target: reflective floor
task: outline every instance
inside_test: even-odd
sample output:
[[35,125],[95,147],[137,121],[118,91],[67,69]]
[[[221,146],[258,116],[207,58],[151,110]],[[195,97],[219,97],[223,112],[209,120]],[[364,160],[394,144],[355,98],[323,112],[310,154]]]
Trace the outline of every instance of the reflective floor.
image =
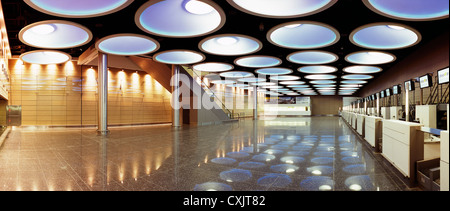
[[339,117],[313,117],[309,118],[281,118],[257,121],[247,120],[219,125],[195,127],[187,126],[177,130],[168,125],[125,127],[111,128],[111,135],[105,139],[96,135],[95,129],[52,129],[30,128],[13,129],[0,150],[0,191],[31,190],[96,191],[194,191],[215,190],[252,191],[257,190],[270,191],[390,191],[409,190],[380,159],[380,155],[375,154],[355,136],[345,123]]

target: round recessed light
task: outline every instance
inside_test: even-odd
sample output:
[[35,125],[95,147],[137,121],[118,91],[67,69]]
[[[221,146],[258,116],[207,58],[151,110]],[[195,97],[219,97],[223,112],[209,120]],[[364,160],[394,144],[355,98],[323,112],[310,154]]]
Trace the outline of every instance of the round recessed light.
[[33,47],[51,49],[59,49],[72,48],[84,45],[90,42],[93,36],[91,31],[87,28],[79,24],[73,22],[58,20],[50,20],[33,23],[27,26],[22,29],[19,33],[19,39],[25,44]]
[[206,58],[203,54],[196,52],[188,50],[171,50],[162,52],[159,53],[154,55],[154,57],[155,61],[168,64],[191,64],[198,63],[204,60]]
[[236,81],[228,80],[215,80],[211,81],[211,83],[216,84],[227,85],[236,83]]
[[341,81],[342,84],[363,84],[367,83],[367,81],[359,80],[344,80],[346,81]]
[[298,88],[309,88],[309,85],[289,85],[286,87],[291,88],[295,88],[293,89]]
[[220,76],[227,78],[239,78],[250,77],[254,76],[253,73],[241,71],[231,71],[229,72],[221,73]]
[[289,18],[302,17],[318,13],[327,9],[339,1],[335,0],[301,0],[303,1],[295,0],[279,0],[275,1],[271,0],[227,0],[232,6],[246,13],[254,15],[263,17],[276,18]]
[[254,38],[245,35],[229,34],[222,35],[218,35],[206,38],[199,43],[199,48],[204,52],[216,55],[233,56],[249,54],[254,53],[262,49],[262,43],[258,40]]
[[299,80],[300,78],[299,76],[285,75],[275,75],[273,76],[272,77],[271,75],[270,80],[281,81],[286,81]]
[[293,72],[293,70],[286,68],[282,68],[275,67],[271,68],[265,68],[256,70],[257,75],[258,74],[269,75],[284,75],[289,74]]
[[317,74],[313,75],[309,75],[305,76],[306,79],[315,80],[324,80],[333,79],[337,78],[337,76],[328,74]]
[[301,81],[281,81],[280,84],[285,85],[302,85],[306,83],[307,82]]
[[349,62],[357,64],[370,65],[375,65],[384,64],[392,62],[396,60],[396,56],[392,54],[384,52],[374,51],[360,51],[347,55],[345,59],[345,60]]
[[356,74],[369,74],[381,72],[382,70],[381,68],[373,66],[351,66],[343,69],[344,72]]
[[148,33],[160,36],[181,38],[179,37],[194,37],[201,36],[212,33],[220,29],[225,24],[226,18],[224,11],[215,3],[213,1],[201,0],[172,0],[168,1],[154,0],[150,0],[139,8],[135,17],[135,22],[140,29]]
[[315,86],[313,87],[322,88],[327,88],[336,87],[336,85],[332,84],[317,84],[312,86]]
[[[309,21],[297,21],[279,25],[273,28],[269,31],[267,35],[267,39],[273,44],[281,47],[295,49],[304,49],[319,48],[329,46],[334,44],[338,42],[340,38],[339,32],[334,28],[328,25],[322,23]],[[294,28],[290,27],[294,24],[302,24]]]
[[282,62],[282,60],[278,58],[269,56],[244,56],[246,57],[242,57],[235,60],[235,64],[240,66],[252,68],[263,68],[276,66],[281,64]]
[[346,75],[342,76],[342,79],[351,80],[366,80],[371,79],[374,77],[370,75],[351,74],[350,75]]
[[255,86],[268,86],[277,85],[277,83],[273,82],[256,82],[258,83],[253,83],[250,85]]
[[71,60],[71,56],[68,54],[63,52],[51,50],[38,50],[36,51],[32,51],[22,54],[20,57],[21,60],[26,63],[45,65],[54,64],[59,64],[67,62]]
[[263,78],[249,77],[248,78],[244,78],[236,79],[241,82],[251,83],[255,83],[264,82],[268,80],[264,78]]
[[114,35],[108,36],[99,40],[96,44],[96,48],[100,51],[104,53],[123,56],[138,55],[148,54],[157,51],[159,48],[159,43],[155,40],[146,36],[135,34],[118,34]]
[[85,18],[101,16],[113,13],[123,9],[130,5],[134,0],[94,0],[96,1],[88,0],[28,0],[24,0],[24,2],[33,8],[41,12],[51,15],[60,17],[73,18]]
[[402,24],[394,23],[373,23],[375,24],[370,24],[360,27],[353,31],[350,35],[350,41],[354,44],[361,47],[373,49],[398,49],[410,47],[420,42],[422,38],[421,34],[416,30],[408,26]]
[[336,67],[320,65],[321,66],[307,66],[301,67],[297,70],[300,72],[310,74],[321,74],[332,73],[338,71],[338,70]]
[[388,0],[363,0],[364,4],[370,9],[375,12],[379,14],[387,17],[401,20],[414,21],[428,21],[433,20],[444,19],[449,17],[449,0],[435,0],[431,1],[427,0],[394,0],[396,1]]
[[197,71],[208,72],[220,72],[229,71],[233,69],[234,68],[233,65],[228,64],[224,63],[214,62],[206,62],[208,63],[204,63],[198,64],[193,66],[193,69]]
[[337,55],[329,52],[321,51],[303,51],[299,52],[293,53],[287,56],[287,60],[294,63],[301,64],[314,65],[331,63],[336,61],[340,58]]
[[333,84],[337,83],[336,81],[332,80],[314,80],[309,82],[312,84]]

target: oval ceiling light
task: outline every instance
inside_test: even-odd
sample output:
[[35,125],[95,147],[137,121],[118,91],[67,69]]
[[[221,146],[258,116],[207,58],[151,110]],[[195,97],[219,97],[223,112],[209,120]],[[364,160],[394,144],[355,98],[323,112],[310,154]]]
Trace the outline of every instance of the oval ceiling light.
[[285,85],[302,85],[306,83],[307,82],[301,81],[284,81],[280,82],[280,84]]
[[267,35],[267,39],[274,45],[286,48],[295,49],[304,49],[319,48],[329,46],[334,44],[338,42],[340,38],[339,32],[334,28],[328,25],[322,23],[309,21],[296,21],[279,25],[273,28],[269,31]]
[[342,84],[363,84],[367,83],[367,81],[359,80],[344,80],[346,81],[341,81]]
[[171,50],[162,52],[159,53],[154,55],[154,60],[158,62],[169,64],[191,64],[198,63],[202,61],[206,58],[203,54],[193,51],[187,50]]
[[333,84],[337,83],[336,81],[332,80],[313,80],[315,81],[310,81],[311,84]]
[[150,0],[139,8],[135,17],[135,22],[140,29],[148,33],[160,36],[181,38],[179,37],[194,37],[201,36],[212,33],[223,27],[226,17],[224,12],[217,4],[212,1],[202,0],[172,0],[168,1],[156,0]]
[[241,82],[252,83],[264,82],[268,80],[264,78],[249,77],[248,78],[244,78],[236,79]]
[[220,75],[221,77],[230,78],[241,78],[250,77],[254,76],[253,73],[241,71],[232,71],[228,72],[222,73]]
[[338,0],[279,0],[275,1],[271,0],[227,0],[233,7],[246,13],[258,16],[270,18],[291,18],[302,17],[318,13],[327,9],[335,4]]
[[373,76],[369,75],[353,74],[349,74],[351,75],[346,75],[342,76],[342,79],[351,80],[366,80],[374,78]]
[[207,62],[209,63],[204,63],[195,65],[194,64],[193,69],[197,71],[208,72],[220,72],[229,71],[235,68],[231,65],[226,63],[212,62]]
[[211,81],[211,83],[224,85],[235,84],[236,82],[237,81],[227,80],[215,80]]
[[84,45],[88,43],[92,40],[93,36],[92,32],[87,28],[79,24],[73,22],[58,20],[49,20],[34,23],[27,26],[22,29],[19,33],[19,39],[25,44],[33,47],[51,49],[59,49],[72,48]]
[[218,35],[206,38],[199,43],[199,48],[204,52],[216,55],[231,56],[235,56],[255,53],[256,52],[262,49],[262,43],[258,40],[254,38],[245,35],[231,34],[221,34],[223,35]]
[[72,59],[70,55],[66,53],[58,51],[50,50],[38,50],[36,51],[32,51],[25,53],[20,56],[20,60],[21,60],[26,63],[44,65],[55,64],[59,64],[67,62],[71,60]]
[[283,81],[288,81],[299,80],[300,78],[299,76],[285,75],[274,75],[276,76],[272,76],[271,75],[270,80]]
[[250,85],[255,86],[268,86],[277,85],[277,83],[273,82],[256,82],[258,83],[253,83]]
[[282,60],[278,58],[270,56],[245,56],[247,57],[242,57],[235,60],[235,64],[243,67],[256,68],[263,68],[276,66],[282,64]]
[[360,74],[367,74],[378,73],[382,71],[382,68],[373,66],[351,66],[343,69],[343,71],[347,73]]
[[357,64],[372,65],[384,64],[392,62],[396,60],[396,56],[392,54],[384,52],[374,51],[360,51],[347,55],[345,59],[346,61]]
[[85,18],[101,16],[113,13],[123,9],[130,5],[134,0],[94,0],[96,1],[88,0],[28,0],[24,0],[24,2],[33,8],[41,12],[51,15],[60,17],[73,18]]
[[287,60],[293,63],[301,64],[314,65],[331,63],[336,61],[340,58],[337,55],[329,52],[321,51],[303,51],[299,52],[293,53],[287,56]]
[[316,84],[318,85],[313,85],[314,87],[321,88],[329,88],[336,87],[336,85],[332,84]]
[[420,33],[416,30],[408,26],[402,24],[394,23],[373,23],[360,27],[353,31],[350,35],[350,41],[354,44],[361,47],[373,49],[400,49],[409,47],[413,46],[417,44],[421,41],[422,37]]
[[315,80],[326,80],[333,79],[337,78],[337,76],[328,74],[317,74],[313,75],[309,75],[305,76],[306,79]]
[[96,48],[103,53],[122,56],[140,55],[147,54],[157,51],[160,47],[159,43],[155,40],[146,36],[141,35],[137,34],[118,34],[114,35],[108,36],[99,40],[96,44]]
[[286,87],[291,88],[309,88],[309,85],[289,85]]
[[426,0],[394,0],[396,1],[388,0],[363,0],[363,2],[368,8],[377,13],[384,16],[395,19],[410,21],[426,21],[442,19],[449,17],[449,0],[432,0],[434,1]]
[[286,68],[281,68],[276,67],[272,68],[265,68],[256,70],[257,75],[258,74],[269,75],[284,75],[289,74],[293,72],[293,70]]
[[330,66],[326,66],[320,65],[322,66],[307,66],[301,67],[297,70],[300,72],[310,74],[321,74],[332,73],[337,71],[339,70],[335,67]]

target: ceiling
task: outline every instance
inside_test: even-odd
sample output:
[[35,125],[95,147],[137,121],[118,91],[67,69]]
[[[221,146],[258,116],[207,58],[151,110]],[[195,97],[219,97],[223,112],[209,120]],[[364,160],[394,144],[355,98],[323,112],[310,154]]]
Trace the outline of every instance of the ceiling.
[[[377,66],[382,68],[384,72],[372,74],[374,79],[416,50],[441,34],[448,32],[449,19],[426,21],[405,21],[389,18],[376,13],[371,10],[360,0],[341,0],[326,10],[309,16],[297,18],[266,18],[245,13],[237,9],[224,0],[214,0],[225,12],[226,16],[225,26],[213,33],[194,38],[171,38],[149,34],[141,30],[135,23],[135,15],[139,8],[148,1],[142,0],[136,0],[124,9],[109,15],[89,18],[64,18],[47,15],[32,8],[22,1],[12,0],[2,0],[4,15],[12,54],[17,56],[29,51],[38,50],[21,42],[18,37],[19,31],[26,26],[39,21],[50,20],[67,20],[83,25],[92,31],[94,38],[91,42],[79,47],[61,50],[75,57],[80,56],[85,50],[94,45],[95,41],[107,36],[120,33],[133,33],[146,35],[160,42],[160,49],[156,52],[146,55],[150,57],[162,51],[174,49],[187,49],[200,52],[199,43],[204,39],[211,36],[223,34],[240,34],[253,37],[262,42],[263,48],[255,54],[272,56],[282,59],[282,64],[278,66],[295,70],[291,75],[301,76],[301,80],[309,84],[310,80],[305,78],[306,74],[296,71],[303,65],[290,62],[286,58],[289,54],[299,51],[299,49],[290,49],[277,46],[267,40],[267,34],[274,26],[293,21],[311,21],[320,22],[334,27],[341,34],[338,42],[330,46],[312,50],[318,50],[331,52],[339,56],[338,60],[327,65],[339,68],[337,72],[331,73],[337,76],[337,85],[341,84],[341,76],[345,74],[343,68],[354,65],[345,60],[345,56],[358,51],[367,50],[352,43],[349,37],[353,30],[364,25],[379,22],[391,22],[408,25],[421,33],[422,39],[418,44],[408,48],[382,51],[394,54],[398,58],[394,62]],[[206,57],[205,62],[222,62],[234,65],[234,70],[254,72],[255,68],[246,68],[235,65],[234,60],[243,56],[219,56],[202,52]]]

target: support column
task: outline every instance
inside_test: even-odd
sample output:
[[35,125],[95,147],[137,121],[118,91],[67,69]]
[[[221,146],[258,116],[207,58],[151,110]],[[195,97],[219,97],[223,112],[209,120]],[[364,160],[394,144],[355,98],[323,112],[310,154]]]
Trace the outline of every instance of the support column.
[[173,113],[172,126],[175,127],[181,127],[180,118],[180,110],[181,108],[179,100],[180,94],[179,86],[180,80],[180,68],[182,68],[178,65],[172,65],[172,80],[171,84],[172,90],[172,103]]
[[254,86],[253,89],[253,100],[254,118],[252,119],[257,120],[258,120],[258,97],[257,86]]
[[99,52],[98,57],[98,128],[97,132],[98,134],[103,135],[109,134],[107,116],[108,91],[108,55],[103,53]]

